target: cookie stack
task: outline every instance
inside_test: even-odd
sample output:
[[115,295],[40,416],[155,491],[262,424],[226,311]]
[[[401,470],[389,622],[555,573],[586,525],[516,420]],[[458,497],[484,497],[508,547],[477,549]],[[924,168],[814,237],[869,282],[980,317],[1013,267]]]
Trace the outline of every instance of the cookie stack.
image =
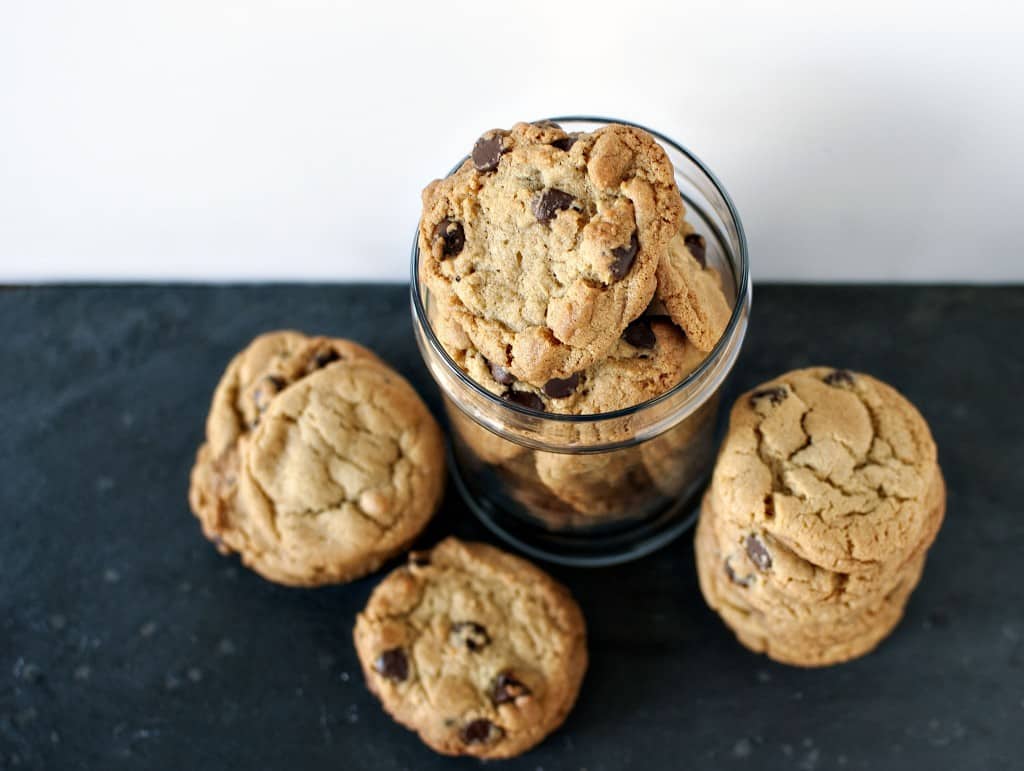
[[217,387],[207,422],[205,443],[200,447],[191,478],[190,503],[206,534],[223,553],[239,552],[244,563],[270,580],[296,587],[349,581],[369,572],[407,548],[421,531],[440,503],[445,481],[444,448],[441,430],[414,388],[369,350],[348,340],[306,336],[298,332],[284,331],[262,334],[232,360]]
[[895,389],[867,375],[828,368],[812,368],[790,372],[743,395],[732,409],[729,426],[704,503],[696,537],[697,566],[703,595],[745,646],[779,661],[800,666],[824,666],[869,653],[896,626],[924,568],[926,554],[941,525],[945,509],[945,489],[932,436],[921,414]]
[[[432,182],[424,191],[419,236],[421,281],[430,289],[429,321],[442,346],[461,369],[485,389],[515,405],[542,413],[592,415],[622,410],[663,394],[696,369],[721,337],[732,312],[718,273],[708,265],[705,240],[689,225],[670,159],[651,135],[633,127],[610,125],[593,132],[568,134],[554,122],[547,121],[487,132],[477,142],[470,157],[450,177]],[[592,516],[626,511],[636,516],[653,490],[676,496],[692,437],[710,432],[712,406],[663,443],[603,457],[528,451],[479,427],[455,408],[448,409],[460,441],[483,463],[499,471],[516,496],[530,508],[547,500],[552,514]],[[579,436],[581,443],[614,441],[621,436]]]

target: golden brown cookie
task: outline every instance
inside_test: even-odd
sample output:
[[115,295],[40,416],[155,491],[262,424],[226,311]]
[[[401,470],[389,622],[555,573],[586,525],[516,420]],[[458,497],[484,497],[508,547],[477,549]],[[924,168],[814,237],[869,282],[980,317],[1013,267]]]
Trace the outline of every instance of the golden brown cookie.
[[814,667],[836,664],[867,654],[889,635],[901,619],[907,600],[920,579],[925,559],[924,553],[909,562],[888,591],[869,604],[826,621],[814,619],[813,609],[799,617],[784,622],[749,603],[750,596],[740,592],[726,571],[719,569],[725,559],[716,542],[709,517],[701,516],[695,540],[698,574],[702,592],[710,607],[718,613],[745,647],[757,653],[763,653],[777,661],[795,666]]
[[[200,449],[190,498],[206,532],[224,552],[239,551],[243,562],[270,580],[298,587],[351,580],[370,571],[408,546],[429,520],[440,500],[444,479],[443,442],[438,425],[410,385],[367,350],[346,341],[317,339],[309,346],[296,333],[260,338],[231,363],[215,396],[207,445]],[[229,436],[232,424],[236,429],[235,441],[215,455],[215,437]],[[264,382],[273,385],[273,397],[255,395]]]
[[653,482],[665,496],[678,497],[697,481],[702,480],[710,473],[714,458],[714,444],[715,422],[720,401],[720,391],[716,392],[692,414],[675,426],[656,437],[643,443],[639,447],[648,474]]
[[683,206],[670,160],[659,144],[646,131],[613,124],[589,134],[568,135],[554,124],[519,124],[510,131],[488,131],[455,173],[426,187],[419,233],[420,269],[424,282],[489,363],[540,389],[552,380],[566,380],[601,359],[629,325],[649,304],[655,292],[655,272],[671,238],[680,229]]
[[919,581],[927,554],[945,515],[945,487],[929,430],[920,415],[896,390],[866,375],[825,367],[790,372],[741,396],[733,408],[730,425],[703,505],[696,540],[697,567],[704,596],[747,647],[783,662],[804,666],[822,666],[860,656],[878,644],[898,623],[911,592]]
[[292,383],[338,360],[361,359],[380,361],[373,353],[352,341],[322,337],[309,337],[299,332],[284,330],[265,333],[257,337],[230,362],[215,391],[206,424],[206,442],[200,447],[191,477],[190,500],[192,509],[201,522],[204,534],[225,554],[242,549],[246,512],[238,508],[236,498],[241,449],[272,400]]
[[720,515],[767,534],[810,563],[835,571],[856,572],[879,562],[905,557],[919,544],[929,519],[928,492],[937,472],[936,448],[927,425],[917,410],[893,388],[867,375],[821,367],[790,372],[741,396],[732,409],[729,429],[715,468],[710,495]]
[[642,316],[630,324],[620,338],[599,362],[567,379],[550,381],[540,388],[519,380],[506,370],[491,364],[475,347],[453,320],[439,320],[435,332],[456,364],[485,389],[515,404],[551,414],[592,415],[611,412],[631,407],[661,395],[679,383],[702,363],[705,355],[695,348],[676,324],[665,316]]
[[356,623],[353,638],[368,686],[395,720],[414,731],[435,751],[449,755],[470,755],[482,758],[506,758],[521,754],[543,740],[563,722],[575,702],[587,664],[584,616],[566,589],[530,563],[489,546],[447,539],[429,552],[411,554],[409,564],[394,571],[378,585]]
[[539,451],[534,452],[538,478],[554,496],[570,505],[581,514],[592,516],[640,517],[648,513],[645,509],[651,503],[651,482],[638,447],[627,447],[601,453],[578,455]]
[[925,533],[911,552],[903,558],[874,564],[852,573],[831,571],[808,562],[766,533],[747,529],[718,514],[709,495],[705,499],[702,512],[715,536],[722,562],[717,567],[722,582],[733,595],[742,595],[744,604],[756,609],[779,625],[798,624],[831,624],[867,606],[875,604],[902,582],[909,565],[923,559],[939,530],[945,511],[945,488],[939,474],[930,486],[926,503],[930,512]]
[[670,241],[667,249],[658,266],[656,299],[665,306],[668,313],[685,331],[688,337],[700,351],[710,352],[723,334],[731,316],[732,310],[722,290],[721,278],[715,270],[707,265],[705,257],[705,242],[703,237],[695,233],[690,225],[684,221],[680,230]]

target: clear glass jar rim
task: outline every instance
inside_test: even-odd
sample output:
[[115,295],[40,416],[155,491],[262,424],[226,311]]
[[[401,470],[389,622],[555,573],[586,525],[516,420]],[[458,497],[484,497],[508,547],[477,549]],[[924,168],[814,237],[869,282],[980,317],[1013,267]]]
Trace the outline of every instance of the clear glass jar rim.
[[[457,365],[437,338],[429,322],[422,297],[418,265],[419,261],[418,228],[414,234],[411,253],[411,281],[410,290],[413,312],[430,346],[458,380],[499,409],[514,412],[526,417],[568,424],[586,424],[613,420],[633,415],[671,399],[704,374],[723,355],[743,317],[752,295],[750,279],[747,241],[737,209],[724,187],[703,161],[682,145],[661,133],[638,123],[599,116],[575,116],[554,117],[545,119],[561,123],[581,122],[628,125],[647,132],[684,155],[707,177],[724,202],[735,228],[739,247],[738,260],[739,273],[736,284],[736,298],[728,324],[720,339],[697,368],[672,388],[653,398],[629,407],[610,412],[581,415],[559,414],[533,410],[503,399],[488,390],[474,380]],[[466,155],[448,173],[453,173],[466,161]]]

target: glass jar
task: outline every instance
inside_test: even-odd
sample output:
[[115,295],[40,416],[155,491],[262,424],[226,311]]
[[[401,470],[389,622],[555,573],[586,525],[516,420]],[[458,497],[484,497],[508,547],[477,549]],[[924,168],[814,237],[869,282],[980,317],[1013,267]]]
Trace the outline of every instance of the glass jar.
[[[419,253],[416,237],[413,241],[411,298],[415,333],[419,349],[442,394],[451,427],[452,469],[456,484],[472,511],[497,535],[529,555],[567,565],[612,565],[639,557],[667,543],[691,526],[714,460],[714,441],[721,387],[737,359],[746,331],[752,299],[746,242],[738,214],[726,191],[702,162],[686,149],[656,131],[638,125],[660,141],[674,166],[676,179],[687,207],[687,219],[706,240],[706,262],[720,273],[732,314],[722,338],[695,371],[663,395],[616,412],[582,416],[541,413],[497,397],[468,377],[446,352],[432,328],[433,308],[429,291],[419,280]],[[595,130],[616,120],[588,117],[553,117],[567,132]]]

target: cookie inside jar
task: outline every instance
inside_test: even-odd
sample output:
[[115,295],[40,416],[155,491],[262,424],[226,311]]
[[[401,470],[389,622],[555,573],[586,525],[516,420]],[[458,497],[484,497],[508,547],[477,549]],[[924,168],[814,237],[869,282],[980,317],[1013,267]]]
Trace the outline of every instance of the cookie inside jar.
[[442,391],[450,422],[458,485],[475,512],[500,535],[543,556],[617,561],[682,531],[712,464],[719,388],[734,361],[745,331],[749,299],[745,247],[734,210],[700,163],[663,137],[629,124],[573,119],[524,123],[483,133],[453,173],[426,186],[415,250],[413,300],[422,352]]

